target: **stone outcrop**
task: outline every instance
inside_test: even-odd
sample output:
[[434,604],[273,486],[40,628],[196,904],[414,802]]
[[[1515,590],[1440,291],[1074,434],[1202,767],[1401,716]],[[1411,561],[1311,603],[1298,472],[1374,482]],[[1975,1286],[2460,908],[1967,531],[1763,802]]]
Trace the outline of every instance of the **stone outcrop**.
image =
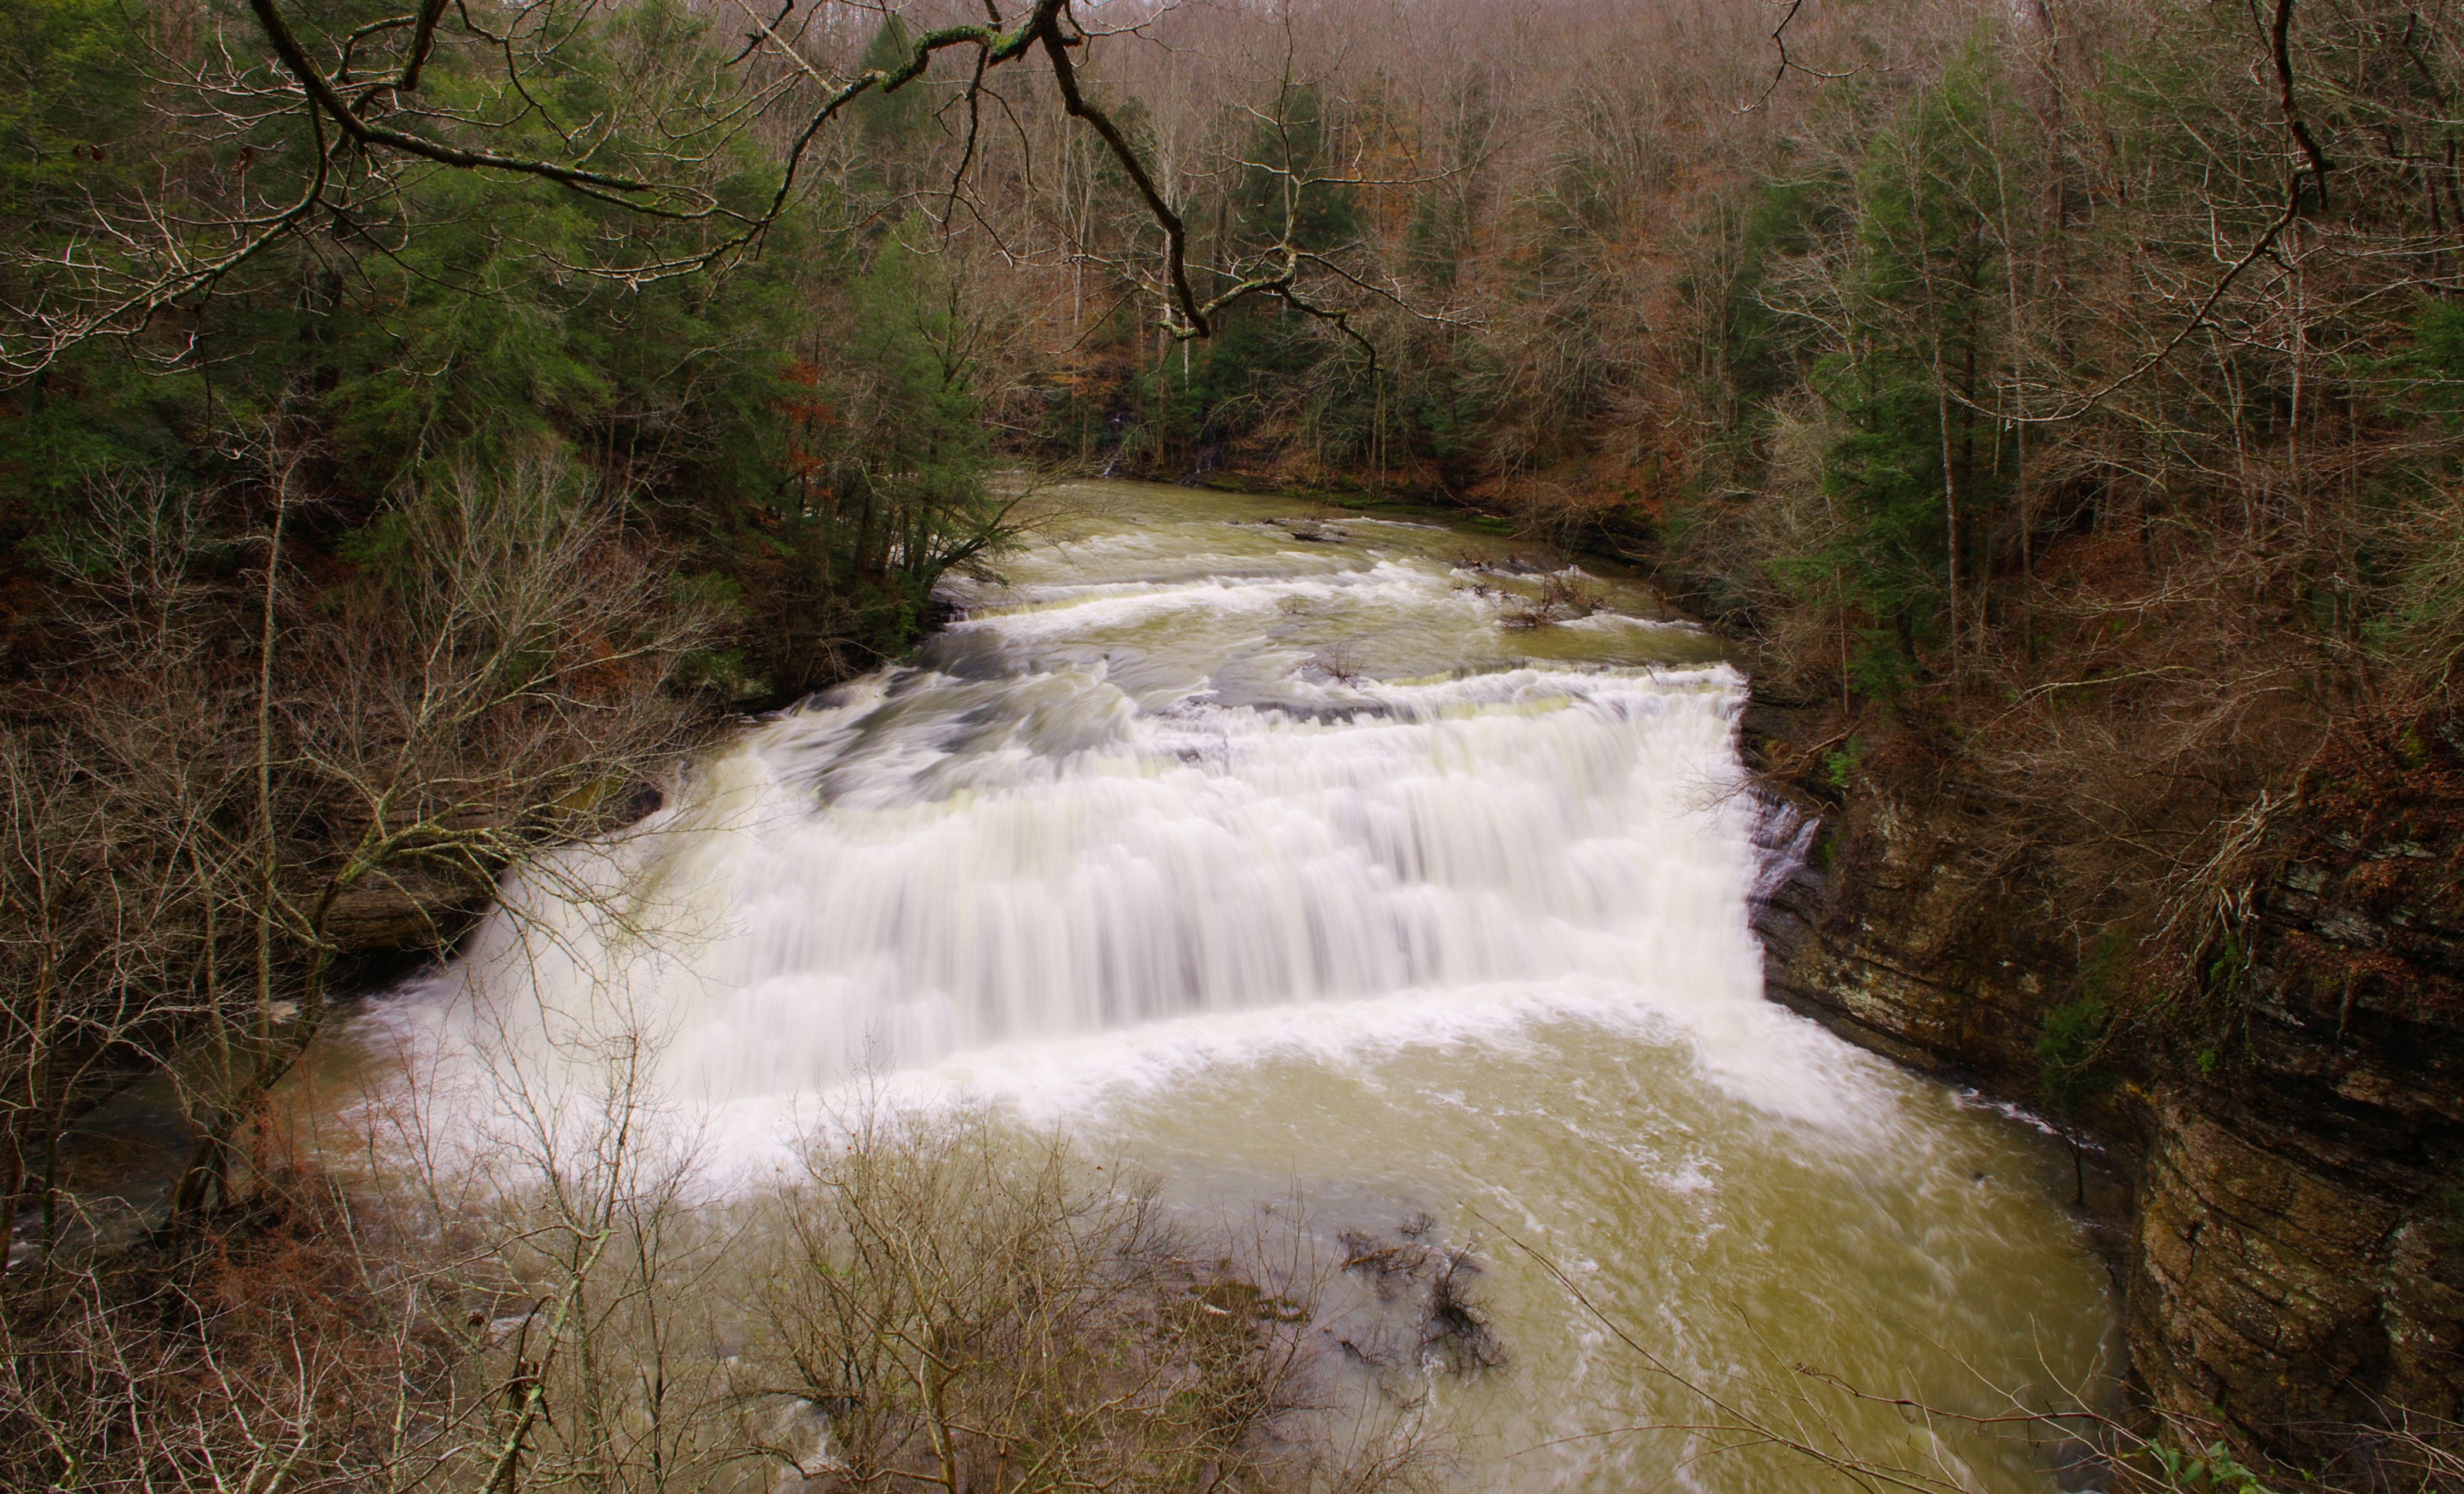
[[485,895],[464,885],[429,877],[407,876],[356,885],[338,893],[326,916],[325,933],[341,954],[351,956],[429,951],[449,947],[477,917],[487,905]]
[[2241,1019],[2211,1049],[2186,1054],[2190,1077],[2152,1088],[2153,1129],[2142,1174],[2138,1264],[2129,1316],[2140,1373],[2159,1406],[2215,1409],[2266,1440],[2319,1455],[2333,1452],[2332,1425],[2371,1419],[2383,1406],[2448,1418],[2464,1406],[2464,757],[2419,724],[2335,745],[2304,782],[2242,933],[2209,976]]
[[2001,1089],[2023,1090],[2036,1071],[2033,1050],[2046,992],[2068,985],[2069,953],[2032,936],[2040,921],[2027,917],[2031,889],[1999,875],[1991,861],[1961,841],[1956,821],[1867,802],[1830,814],[1807,859],[1771,891],[1756,921],[1767,950],[1767,990],[1771,996],[1864,1045],[1919,1068],[1969,1073]]
[[[2085,1118],[2131,1186],[2123,1256],[2134,1372],[2153,1407],[2235,1427],[2258,1449],[2310,1465],[2349,1453],[2347,1429],[2396,1406],[2444,1418],[2464,1406],[2464,758],[2453,729],[2417,725],[2337,745],[2305,780],[2299,802],[2277,818],[2250,911],[2206,975],[2214,1010],[2181,1027],[2209,1035],[2120,1056],[2124,1077]],[[1762,914],[1771,994],[1860,1043],[1918,1066],[1964,1074],[2013,1100],[2032,1100],[2040,1070],[2034,1047],[2048,1010],[2079,995],[2076,954],[2043,883],[1948,782],[1920,802],[1861,793],[1833,803],[1808,863],[1771,892]],[[1749,712],[1748,739],[1770,766],[1792,767],[1786,712]]]
[[[437,868],[397,864],[339,890],[324,914],[323,933],[338,954],[347,956],[402,956],[426,959],[451,948],[494,904],[494,886]],[[583,806],[605,811],[608,829],[632,824],[661,808],[664,802],[664,790],[649,782],[608,780],[589,789]],[[497,816],[447,822],[448,829],[470,829],[502,824]]]

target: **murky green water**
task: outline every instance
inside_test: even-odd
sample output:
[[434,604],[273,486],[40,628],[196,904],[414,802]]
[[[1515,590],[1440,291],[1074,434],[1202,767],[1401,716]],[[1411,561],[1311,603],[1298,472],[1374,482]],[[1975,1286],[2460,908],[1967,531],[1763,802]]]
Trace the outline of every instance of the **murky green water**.
[[869,1072],[902,1095],[979,1095],[1154,1168],[1194,1215],[1252,1222],[1270,1205],[1332,1263],[1347,1230],[1389,1238],[1424,1214],[1428,1239],[1477,1246],[1482,1294],[1507,1360],[1480,1374],[1448,1373],[1412,1344],[1405,1311],[1338,1272],[1327,1331],[1397,1405],[1450,1430],[1456,1488],[1789,1490],[1828,1482],[1800,1456],[1704,1426],[1746,1417],[1842,1453],[1908,1458],[1984,1490],[2053,1488],[2047,1451],[1830,1393],[1801,1364],[1874,1392],[1984,1415],[2088,1378],[2112,1328],[2104,1273],[2053,1200],[2066,1163],[2034,1130],[1868,1056],[1764,1000],[1748,912],[1762,864],[1730,738],[1743,683],[1702,631],[1654,619],[1650,596],[1613,580],[1517,569],[1513,544],[1443,528],[1144,485],[1102,483],[1063,494],[1077,512],[918,657],[749,730],[634,842],[586,874],[636,888],[627,912],[673,936],[632,940],[533,892],[533,936],[499,919],[455,974],[386,1002],[383,1020],[442,1061],[484,1045],[575,1079],[593,1034],[649,1022],[658,1081],[740,1185],[753,1185],[827,1098]]

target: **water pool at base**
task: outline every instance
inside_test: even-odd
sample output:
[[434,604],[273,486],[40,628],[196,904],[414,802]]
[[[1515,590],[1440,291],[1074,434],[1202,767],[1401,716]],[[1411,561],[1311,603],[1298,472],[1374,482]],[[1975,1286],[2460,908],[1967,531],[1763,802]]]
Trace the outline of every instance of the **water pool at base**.
[[1870,1056],[1765,1000],[1749,913],[1771,812],[1743,788],[1732,736],[1746,683],[1702,631],[1656,617],[1648,593],[1616,581],[1540,569],[1507,543],[1430,524],[1129,483],[1087,483],[1067,493],[1077,516],[960,599],[966,612],[915,657],[747,729],[620,845],[568,857],[562,874],[613,894],[584,909],[517,886],[456,967],[382,1001],[370,1022],[451,1072],[517,1066],[542,1087],[587,1086],[613,1035],[634,1035],[674,1113],[699,1131],[719,1186],[754,1187],[851,1085],[916,1100],[974,1096],[1150,1169],[1191,1215],[1247,1220],[1269,1208],[1336,1261],[1343,1231],[1388,1236],[1425,1216],[1430,1238],[1471,1246],[1505,1363],[1476,1375],[1404,1373],[1391,1390],[1448,1434],[1450,1488],[1788,1490],[1827,1485],[1799,1453],[1706,1427],[1746,1417],[1811,1442],[1928,1465],[1979,1490],[2053,1489],[2056,1451],[1837,1392],[1825,1378],[1975,1416],[2057,1400],[2104,1363],[2115,1315],[2104,1271],[2057,1202],[2068,1157],[2029,1126]]

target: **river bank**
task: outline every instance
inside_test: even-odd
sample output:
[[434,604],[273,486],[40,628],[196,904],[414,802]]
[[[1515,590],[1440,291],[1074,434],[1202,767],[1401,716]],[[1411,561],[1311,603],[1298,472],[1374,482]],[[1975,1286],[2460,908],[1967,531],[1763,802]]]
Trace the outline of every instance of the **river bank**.
[[[2101,1271],[2055,1203],[2066,1154],[2011,1116],[1867,1056],[1763,1000],[1749,912],[1760,876],[1757,806],[1738,786],[1732,721],[1745,697],[1719,644],[1623,581],[1551,565],[1479,531],[1133,484],[1089,485],[1087,524],[1025,554],[913,658],[748,728],[600,871],[574,868],[558,885],[655,887],[614,925],[533,899],[483,929],[446,978],[399,991],[370,1020],[435,1094],[515,1074],[533,1096],[601,1072],[587,1055],[641,1052],[643,1079],[695,1123],[717,1180],[738,1187],[792,1156],[798,1118],[866,1076],[920,1102],[973,1095],[1154,1174],[1180,1207],[1219,1219],[1304,1204],[1312,1249],[1345,1260],[1344,1235],[1429,1228],[1481,1246],[1489,1323],[1511,1358],[1479,1381],[1430,1383],[1472,1485],[1613,1488],[1690,1461],[1698,1381],[1769,1410],[1796,1402],[1794,1362],[1979,1414],[2022,1384],[2092,1380],[2115,1319]],[[1933,1449],[1992,1488],[2037,1489],[2051,1474],[2042,1440],[1965,1436]],[[1796,1487],[1793,1453],[1725,1456],[1722,1487]],[[1847,1398],[1833,1408],[1870,1448],[1907,1453],[1897,1415]],[[1598,1315],[1645,1343],[1661,1369],[1600,1334]]]
[[[1524,1481],[1505,1455],[1560,1439],[1627,1440],[1528,1475],[1603,1487],[1684,1457],[1685,1398],[1585,1338],[1592,1309],[1494,1239],[1501,1226],[1564,1263],[1617,1324],[1661,1323],[1655,1353],[1765,1398],[1806,1358],[1858,1385],[1908,1385],[1938,1405],[1984,1410],[1971,1363],[1997,1364],[1987,1399],[2046,1374],[2072,1386],[2094,1373],[2110,1319],[2095,1268],[2058,1210],[2068,1156],[2006,1113],[1859,1055],[1765,1004],[1747,918],[1764,864],[1730,744],[1745,695],[1715,637],[1672,624],[1630,581],[1587,576],[1476,530],[1111,484],[1109,511],[1022,563],[1011,586],[978,594],[916,660],[757,724],[640,827],[628,877],[681,890],[654,918],[631,907],[624,929],[674,924],[675,957],[594,966],[607,931],[537,902],[465,950],[464,978],[401,990],[352,1030],[411,1039],[431,1081],[478,1046],[517,1076],[571,1075],[569,1055],[635,1050],[652,1030],[661,1084],[736,1168],[773,1157],[781,1119],[867,1068],[980,1094],[1129,1153],[1196,1208],[1238,1212],[1290,1190],[1306,1194],[1327,1238],[1431,1218],[1456,1238],[1488,1238],[1497,1328],[1518,1364],[1482,1388],[1446,1392],[1498,1480]],[[2000,1487],[2038,1487],[2041,1448],[1962,1444]],[[1541,1382],[1591,1385],[1579,1407],[1536,1395]],[[1740,1486],[1793,1487],[1784,1458]],[[500,1000],[473,1029],[482,987]]]
[[[2111,1078],[2072,1121],[2096,1141],[2086,1203],[2126,1294],[2133,1383],[2150,1411],[2222,1434],[2253,1452],[2330,1476],[2368,1480],[2391,1423],[2434,1428],[2455,1416],[2464,1317],[2453,1242],[2453,1136],[2464,1112],[2464,941],[2458,935],[2455,742],[2431,729],[2351,745],[2323,759],[2268,840],[2231,967],[2216,974],[2234,1005],[2205,1046],[2145,1025],[2097,1056]],[[2050,877],[1989,829],[1993,810],[1983,795],[1940,779],[1929,795],[1864,779],[1849,789],[1819,757],[1837,742],[1821,711],[1764,701],[1746,716],[1757,767],[1828,818],[1817,853],[1775,893],[1762,919],[1771,995],[1859,1043],[1927,1071],[1976,1075],[1989,1092],[2042,1103],[2049,1016],[2092,999],[2076,947],[2064,937]]]
[[[1758,783],[1822,825],[1757,911],[1769,995],[1862,1047],[2036,1115],[2077,1147],[2076,1207],[2127,1306],[2131,1386],[2145,1409],[2290,1468],[2368,1482],[2394,1425],[2436,1432],[2464,1403],[2464,1270],[2459,1270],[2456,1146],[2464,1110],[2464,834],[2457,720],[2435,708],[2413,719],[2357,724],[2330,742],[2237,868],[2241,911],[2216,969],[2202,973],[2214,1011],[2139,1020],[2095,1044],[2093,1079],[2065,1112],[2049,1104],[2048,1022],[2097,1006],[2107,1022],[2138,999],[2095,988],[2051,846],[2013,834],[1994,792],[1960,779],[1947,751],[1926,759],[1924,724],[1843,725],[1838,708],[1761,684],[1741,719],[1741,743]],[[1864,736],[1896,735],[1910,761],[1859,764]],[[1678,575],[1677,595],[1699,593],[1701,578]]]

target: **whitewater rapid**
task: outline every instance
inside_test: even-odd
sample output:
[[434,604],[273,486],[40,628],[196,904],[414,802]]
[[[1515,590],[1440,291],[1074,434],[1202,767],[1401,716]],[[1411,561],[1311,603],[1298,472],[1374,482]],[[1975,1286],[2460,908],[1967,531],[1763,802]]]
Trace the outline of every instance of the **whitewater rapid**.
[[[2045,1196],[2043,1141],[1947,1088],[1906,1076],[1765,1000],[1750,905],[1785,827],[1746,789],[1734,741],[1746,682],[1699,630],[1656,616],[1649,593],[1519,556],[1511,545],[1437,528],[1123,484],[1100,484],[1098,513],[957,598],[965,612],[914,657],[745,729],[639,826],[514,888],[456,965],[382,1003],[372,1023],[419,1063],[429,1093],[519,1099],[603,1093],[620,1071],[695,1134],[715,1175],[751,1182],[782,1166],[848,1092],[976,1096],[1127,1151],[1188,1193],[1231,1206],[1299,1191],[1334,1214],[1384,1220],[1425,1210],[1463,1237],[1488,1223],[1531,1236],[1587,1282],[1589,1304],[1498,1262],[1501,1316],[1534,1392],[1459,1408],[1490,1439],[1471,1486],[1617,1488],[1651,1458],[1602,1430],[1664,1414],[1653,1377],[1616,1360],[1595,1306],[1647,1329],[1665,1360],[1715,1377],[1778,1353],[1972,1402],[1981,1362],[2021,1377],[2085,1373],[2111,1322],[2099,1271]],[[2044,1487],[2029,1454],[1964,1454],[1983,1487]],[[1700,1487],[1794,1487],[1749,1458]],[[1758,1350],[1711,1327],[1735,1313],[1775,1337]],[[1533,618],[1551,593],[1582,604]]]
[[[1416,994],[1399,1039],[1562,1005],[1687,1031],[1705,1066],[1758,1102],[1812,1118],[1847,1104],[1820,1064],[1792,1074],[1774,1067],[1798,1024],[1759,1000],[1760,960],[1745,920],[1758,861],[1731,742],[1744,680],[1725,664],[1536,667],[1480,657],[1520,641],[1498,621],[1522,596],[1461,567],[1407,563],[1375,549],[1328,573],[1329,547],[1269,528],[1267,541],[1291,546],[1286,574],[1115,581],[1121,555],[1079,547],[1063,573],[999,591],[912,665],[886,670],[757,726],[700,772],[677,806],[638,827],[611,851],[578,852],[547,887],[517,888],[454,973],[472,998],[442,1008],[449,1043],[534,1062],[570,1053],[589,1066],[620,1033],[649,1038],[661,1092],[754,1143],[764,1123],[792,1135],[803,1104],[856,1077],[911,1074],[1006,1046],[1132,1031],[1177,1020],[1279,1014],[1308,1028],[1304,1007]],[[1263,623],[1311,623],[1348,644],[1360,618],[1410,619],[1409,648],[1455,636],[1457,674],[1415,681],[1331,675],[1322,653],[1278,646]],[[1693,629],[1595,613],[1628,650],[1704,651]],[[1199,558],[1254,572],[1260,558],[1239,552]],[[571,901],[574,878],[602,890],[603,902]]]

